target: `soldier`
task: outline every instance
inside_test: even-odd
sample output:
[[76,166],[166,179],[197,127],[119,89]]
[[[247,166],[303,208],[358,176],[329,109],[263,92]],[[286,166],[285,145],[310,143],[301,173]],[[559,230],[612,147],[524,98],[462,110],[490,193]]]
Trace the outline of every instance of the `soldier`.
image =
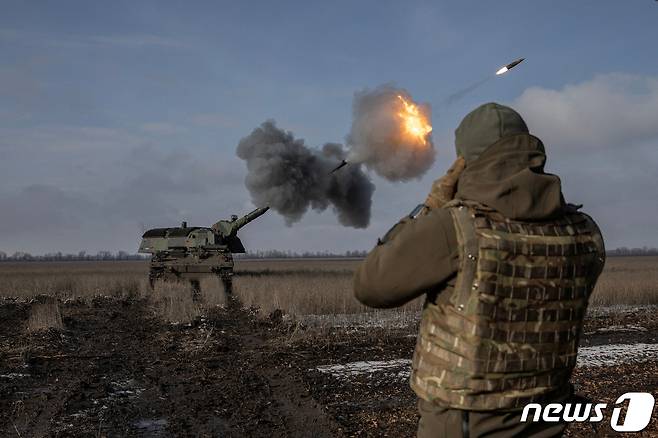
[[565,423],[520,423],[521,410],[528,403],[564,402],[572,395],[570,376],[575,365],[579,338],[588,300],[606,259],[602,237],[596,223],[576,206],[564,202],[559,177],[544,172],[546,157],[542,141],[531,135],[521,116],[510,107],[488,102],[467,115],[456,130],[457,160],[446,175],[434,182],[421,214],[404,217],[382,238],[359,267],[353,280],[356,297],[365,305],[381,308],[397,307],[426,293],[419,335],[414,355],[410,383],[419,399],[418,437],[511,437],[520,436],[547,437],[560,436],[566,427]]

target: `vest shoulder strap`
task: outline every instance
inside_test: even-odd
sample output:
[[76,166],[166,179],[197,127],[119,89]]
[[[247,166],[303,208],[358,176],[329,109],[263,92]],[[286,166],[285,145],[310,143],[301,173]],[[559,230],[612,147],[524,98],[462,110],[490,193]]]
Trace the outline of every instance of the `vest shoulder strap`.
[[474,210],[465,205],[456,203],[449,207],[455,226],[459,249],[459,261],[460,267],[453,293],[451,297],[451,302],[458,311],[468,313],[470,309],[468,308],[469,300],[472,295],[471,290],[477,288],[477,284],[475,284],[477,265],[478,251],[478,240],[476,235],[474,217]]

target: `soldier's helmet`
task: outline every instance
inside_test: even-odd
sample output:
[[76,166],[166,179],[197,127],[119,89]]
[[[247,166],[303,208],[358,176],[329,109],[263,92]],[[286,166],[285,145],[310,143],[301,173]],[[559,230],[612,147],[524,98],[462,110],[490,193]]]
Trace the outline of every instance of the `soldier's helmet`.
[[238,215],[233,214],[232,216],[231,214],[231,222],[233,222],[237,220],[238,219]]
[[513,135],[529,133],[528,127],[520,114],[510,107],[491,102],[480,106],[464,117],[455,132],[455,144],[458,156],[462,156],[466,161],[467,165],[476,159],[489,147],[502,138]]

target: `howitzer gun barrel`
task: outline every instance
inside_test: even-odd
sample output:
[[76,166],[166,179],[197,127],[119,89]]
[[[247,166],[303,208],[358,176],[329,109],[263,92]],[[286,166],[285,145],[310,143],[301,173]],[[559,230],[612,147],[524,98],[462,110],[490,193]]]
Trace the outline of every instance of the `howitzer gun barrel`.
[[234,225],[235,232],[247,224],[256,219],[262,215],[269,210],[269,206],[258,208],[238,219],[233,223]]
[[232,237],[236,235],[239,229],[264,214],[269,208],[268,206],[264,207],[258,208],[247,214],[237,219],[231,221],[225,220],[221,220],[214,224],[212,228],[217,233],[221,235],[225,238]]

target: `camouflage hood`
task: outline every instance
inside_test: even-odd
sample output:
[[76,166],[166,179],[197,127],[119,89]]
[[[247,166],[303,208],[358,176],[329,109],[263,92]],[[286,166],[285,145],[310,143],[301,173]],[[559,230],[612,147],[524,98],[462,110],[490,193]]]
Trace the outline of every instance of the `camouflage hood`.
[[456,143],[458,154],[466,158],[466,168],[459,179],[456,198],[476,201],[495,209],[512,220],[541,220],[562,214],[564,207],[559,176],[544,173],[546,158],[545,150],[541,140],[529,134],[527,127],[521,116],[512,109],[492,102],[481,106],[467,116],[456,131]]

